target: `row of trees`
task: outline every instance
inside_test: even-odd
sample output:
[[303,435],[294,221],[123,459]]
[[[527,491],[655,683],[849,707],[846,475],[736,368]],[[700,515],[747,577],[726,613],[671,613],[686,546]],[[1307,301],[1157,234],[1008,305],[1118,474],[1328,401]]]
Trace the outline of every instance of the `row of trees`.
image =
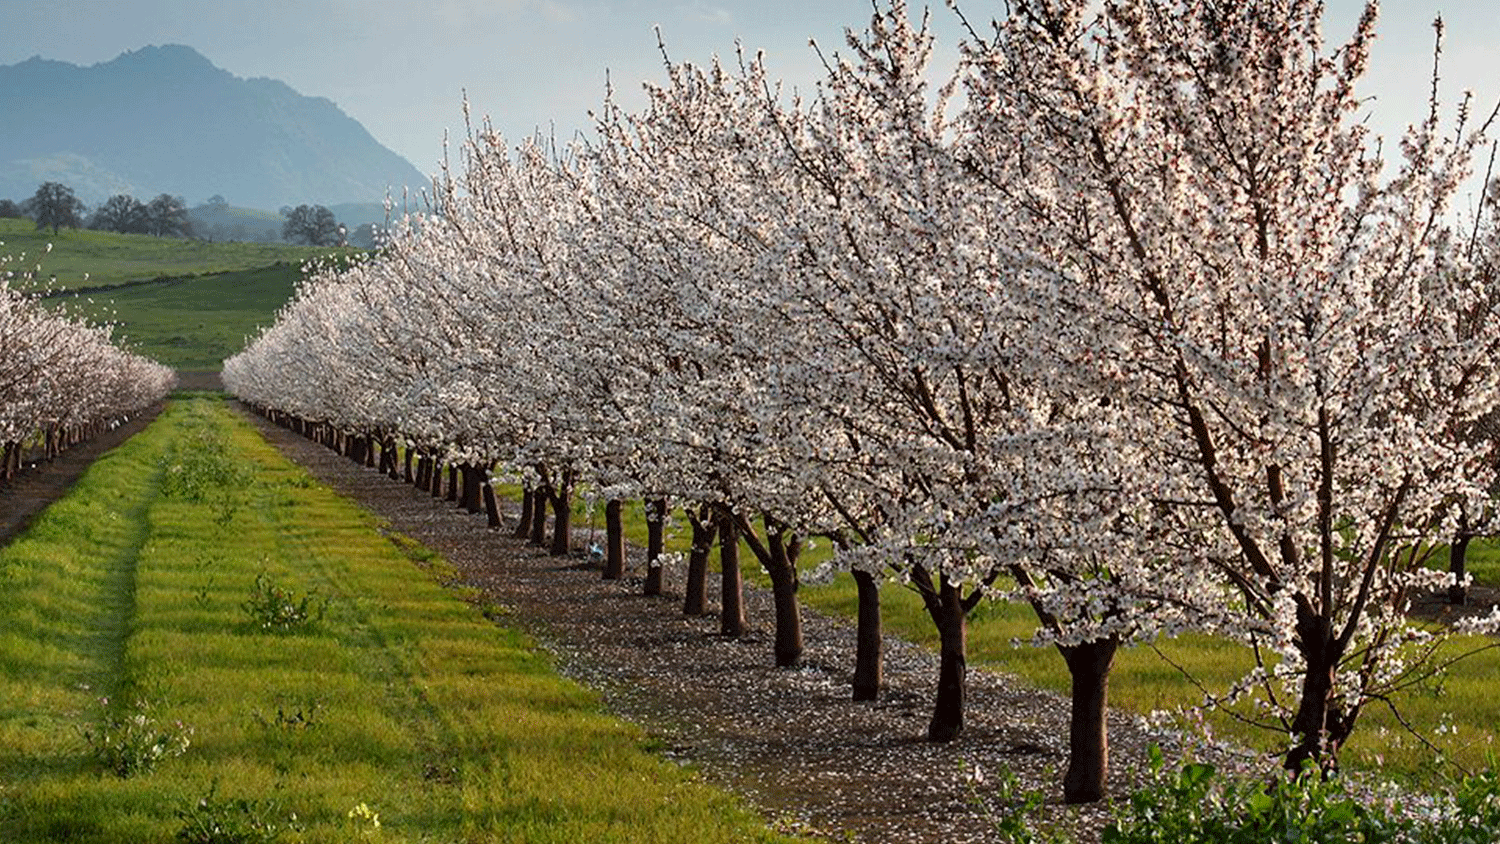
[[185,202],[182,198],[163,194],[144,204],[130,195],[113,195],[89,216],[87,225],[89,229],[129,233],[146,234],[162,237],[192,237],[193,229]]
[[1332,766],[1363,710],[1429,675],[1437,635],[1408,626],[1403,612],[1414,593],[1447,582],[1425,565],[1441,541],[1489,521],[1496,444],[1475,427],[1500,399],[1500,329],[1492,268],[1498,242],[1489,218],[1455,228],[1448,208],[1490,123],[1440,128],[1437,95],[1390,162],[1365,133],[1356,89],[1375,30],[1373,2],[1346,44],[1324,47],[1316,1],[1204,4],[1144,0],[1031,0],[984,32],[969,28],[955,75],[934,90],[927,79],[933,39],[899,1],[880,10],[805,99],[778,90],[758,57],[704,68],[670,61],[639,112],[604,102],[593,139],[559,151],[530,141],[513,150],[486,125],[468,133],[461,169],[440,181],[434,214],[395,233],[381,257],[313,277],[271,327],[224,367],[234,393],[373,457],[407,445],[429,489],[445,465],[473,502],[487,469],[519,477],[526,487],[521,530],[541,541],[551,506],[554,550],[568,550],[568,501],[581,483],[610,499],[608,575],[619,575],[619,501],[643,497],[658,515],[669,501],[685,508],[695,536],[684,609],[701,608],[707,545],[722,544],[722,631],[743,633],[736,555],[742,537],[770,575],[776,598],[776,663],[794,665],[801,651],[797,556],[808,536],[828,536],[861,588],[857,695],[879,688],[877,579],[896,579],[920,593],[941,639],[941,669],[928,738],[945,742],[963,729],[966,616],[982,599],[1013,598],[1036,609],[1037,643],[1058,648],[1074,682],[1065,800],[1095,801],[1105,792],[1107,678],[1119,647],[1192,629],[1233,637],[1259,655],[1257,668],[1218,700],[1288,741],[1284,764]]
[[[0,277],[0,481],[8,480],[21,470],[30,449],[49,459],[69,446],[89,438],[165,398],[176,380],[173,371],[111,343],[111,329],[97,326],[41,306],[35,297],[11,288],[14,270]],[[0,269],[9,262],[25,267],[36,260],[20,254],[0,261]]]

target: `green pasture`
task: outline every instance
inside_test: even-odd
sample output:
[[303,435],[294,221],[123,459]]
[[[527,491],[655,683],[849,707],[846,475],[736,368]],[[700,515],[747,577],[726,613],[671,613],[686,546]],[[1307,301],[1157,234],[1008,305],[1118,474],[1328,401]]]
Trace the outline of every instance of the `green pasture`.
[[352,250],[273,243],[212,242],[97,231],[64,229],[53,235],[50,229],[39,230],[27,219],[0,219],[0,258],[12,258],[0,265],[0,272],[35,273],[34,286],[49,289],[63,289],[109,287],[133,281],[247,270],[283,263],[297,266],[308,260],[332,253],[346,253]]
[[275,313],[291,297],[302,275],[299,266],[293,264],[279,264],[261,268],[165,280],[88,295],[47,300],[96,322],[110,322],[117,326],[115,337],[133,350],[176,369],[219,369],[223,360],[242,349],[247,339],[274,321]]
[[378,521],[288,463],[217,400],[179,398],[148,430],[99,460],[71,492],[0,553],[0,842],[164,842],[179,841],[393,842],[784,841],[733,799],[702,784],[694,775],[645,751],[650,742],[638,729],[603,715],[597,695],[555,675],[549,660],[527,637],[494,625],[440,559],[414,543],[390,536]]

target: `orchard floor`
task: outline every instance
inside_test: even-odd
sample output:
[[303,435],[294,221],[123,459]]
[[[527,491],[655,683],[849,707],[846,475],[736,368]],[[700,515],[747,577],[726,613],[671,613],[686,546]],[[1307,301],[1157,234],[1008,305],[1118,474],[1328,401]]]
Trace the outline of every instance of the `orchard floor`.
[[[1022,786],[1056,798],[1066,755],[1068,701],[992,673],[970,672],[968,723],[958,741],[938,746],[922,741],[937,676],[936,655],[898,639],[886,639],[886,689],[879,703],[853,703],[849,693],[854,647],[852,623],[803,611],[807,649],[802,668],[774,669],[769,639],[773,615],[768,592],[747,587],[747,614],[754,632],[739,641],[718,637],[716,616],[684,617],[679,596],[643,597],[639,577],[609,583],[578,558],[554,558],[509,536],[509,529],[488,530],[484,515],[472,515],[253,416],[268,440],[314,476],[388,521],[391,531],[416,539],[449,560],[486,599],[503,607],[501,622],[530,631],[555,654],[562,671],[603,692],[609,710],[647,727],[669,757],[698,767],[709,780],[746,796],[784,828],[879,844],[997,840],[990,818],[1008,812],[995,793],[998,774],[1012,770]],[[1148,745],[1171,741],[1119,713],[1111,719],[1112,791],[1125,795],[1141,775]],[[1051,822],[1071,830],[1083,841],[1096,840],[1107,810],[1101,806],[1069,808],[1047,806]]]
[[53,459],[26,463],[21,473],[8,482],[0,482],[0,545],[7,543],[26,528],[37,514],[64,495],[98,457],[123,443],[132,436],[145,428],[161,411],[164,405],[158,404],[139,414],[127,422],[88,441],[74,446]]

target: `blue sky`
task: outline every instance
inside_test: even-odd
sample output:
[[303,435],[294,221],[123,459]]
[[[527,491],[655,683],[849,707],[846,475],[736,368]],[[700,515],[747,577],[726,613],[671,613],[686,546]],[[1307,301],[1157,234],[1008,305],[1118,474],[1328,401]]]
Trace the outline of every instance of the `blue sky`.
[[[215,64],[239,76],[278,78],[304,94],[328,97],[426,174],[436,169],[445,129],[461,129],[461,100],[466,89],[475,115],[487,115],[513,141],[539,128],[565,138],[588,125],[587,110],[601,102],[606,70],[628,104],[643,79],[661,77],[653,25],[661,25],[673,58],[704,62],[714,55],[731,56],[737,37],[750,49],[765,49],[773,74],[803,87],[816,78],[817,63],[806,43],[812,37],[827,47],[840,47],[844,27],[862,28],[871,13],[868,0],[405,0],[0,0],[0,65],[36,56],[90,65],[146,45],[173,43],[191,45]],[[1474,89],[1486,111],[1500,95],[1500,3],[1495,0],[1387,0],[1365,92],[1374,96],[1370,118],[1377,130],[1389,136],[1422,116],[1432,47],[1431,20],[1441,12],[1448,25],[1444,65],[1445,89],[1451,102],[1462,88]],[[1330,41],[1348,34],[1361,6],[1358,0],[1329,0],[1326,33]],[[950,13],[939,2],[933,14],[940,37],[951,46],[957,32]],[[960,3],[972,20],[997,14],[999,1]]]

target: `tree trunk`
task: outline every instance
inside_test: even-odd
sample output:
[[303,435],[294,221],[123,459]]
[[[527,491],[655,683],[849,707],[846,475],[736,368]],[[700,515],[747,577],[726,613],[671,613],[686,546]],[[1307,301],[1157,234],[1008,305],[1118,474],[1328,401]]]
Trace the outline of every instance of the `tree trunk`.
[[418,460],[415,482],[416,486],[419,491],[426,492],[430,492],[430,480],[432,473],[432,461],[428,456],[422,455]]
[[564,471],[551,494],[551,501],[554,517],[552,539],[549,553],[553,556],[565,556],[571,553],[571,512],[573,479],[570,472]]
[[482,495],[489,528],[499,528],[503,524],[498,505],[497,497],[491,483],[486,480],[482,486]]
[[664,551],[664,532],[667,508],[665,499],[658,498],[646,501],[648,537],[647,566],[643,595],[660,595],[663,590],[664,573],[659,561]]
[[1469,533],[1460,531],[1450,546],[1450,572],[1455,578],[1455,583],[1448,588],[1448,602],[1453,605],[1460,606],[1467,604],[1467,587],[1461,583],[1466,573],[1466,556],[1471,537]]
[[465,464],[462,468],[463,481],[461,506],[469,513],[480,513],[483,508],[483,471],[477,466]]
[[1341,655],[1331,635],[1329,621],[1325,616],[1309,616],[1298,618],[1297,635],[1306,666],[1300,701],[1292,725],[1292,733],[1299,742],[1288,753],[1283,765],[1290,771],[1299,773],[1308,762],[1313,762],[1324,772],[1337,770],[1337,754],[1352,725],[1332,699],[1338,662]]
[[446,467],[440,458],[434,457],[432,460],[432,466],[430,484],[430,492],[433,498],[437,499],[441,499],[443,494],[443,474]]
[[414,483],[413,463],[414,455],[414,449],[409,447],[405,450],[404,461],[404,481],[409,484]]
[[546,547],[546,509],[551,496],[549,487],[544,483],[537,486],[533,491],[533,510],[530,528],[530,543],[539,547]]
[[1069,762],[1063,779],[1064,801],[1068,805],[1095,802],[1106,797],[1108,764],[1107,696],[1109,675],[1119,643],[1117,638],[1111,637],[1072,646],[1058,646],[1068,667],[1071,680],[1071,702]]
[[606,531],[605,565],[603,572],[603,579],[618,580],[623,578],[625,570],[625,544],[622,514],[622,502],[618,499],[609,499],[605,505]]
[[689,508],[687,513],[692,533],[692,542],[687,569],[683,613],[690,616],[701,616],[707,613],[707,577],[708,557],[717,533],[717,525],[707,513]]
[[366,468],[374,468],[376,464],[375,459],[375,440],[373,435],[366,435],[363,439],[364,443],[365,459],[364,464]]
[[448,484],[445,499],[450,502],[458,503],[459,499],[459,494],[460,466],[451,463],[448,467]]
[[719,515],[721,583],[721,599],[720,632],[723,636],[738,638],[744,636],[748,631],[743,602],[743,580],[739,565],[739,532],[733,516],[725,512]]
[[786,531],[767,519],[767,540],[770,552],[766,569],[772,582],[773,603],[775,610],[775,635],[774,654],[777,667],[794,667],[799,664],[804,648],[804,639],[797,593],[799,580],[796,564],[802,543],[794,539],[790,542],[785,541]]
[[530,537],[532,527],[533,513],[536,496],[530,487],[523,487],[521,509],[517,525],[513,533],[514,538],[523,539]]
[[924,596],[929,614],[934,622],[940,637],[940,663],[938,688],[932,716],[927,733],[927,741],[940,743],[951,742],[962,732],[966,697],[966,613],[959,588],[949,582],[947,576],[941,576],[936,598]]
[[873,701],[878,699],[883,680],[882,624],[879,586],[874,575],[866,571],[854,570],[853,575],[857,587],[858,599],[856,649],[856,663],[853,681],[853,699],[857,701]]

